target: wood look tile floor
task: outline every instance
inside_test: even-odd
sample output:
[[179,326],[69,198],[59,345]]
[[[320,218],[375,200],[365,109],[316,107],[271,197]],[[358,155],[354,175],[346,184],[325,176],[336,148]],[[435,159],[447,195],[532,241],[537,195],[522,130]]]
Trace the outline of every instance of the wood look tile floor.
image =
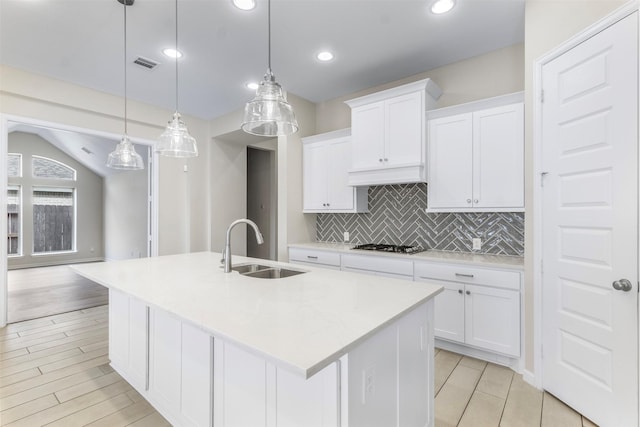
[[[116,427],[120,426],[153,427],[170,426],[167,422],[108,365],[108,306],[97,307],[11,324],[0,330],[0,425],[16,427],[57,426],[93,426]],[[526,427],[530,426],[559,427],[590,427],[595,426],[551,395],[538,391],[524,382],[521,376],[506,368],[442,350],[436,350],[435,365],[436,415],[436,427],[462,426],[485,427]]]
[[55,266],[12,270],[8,271],[8,323],[12,323],[92,307],[108,304],[108,289],[75,273],[66,265]]

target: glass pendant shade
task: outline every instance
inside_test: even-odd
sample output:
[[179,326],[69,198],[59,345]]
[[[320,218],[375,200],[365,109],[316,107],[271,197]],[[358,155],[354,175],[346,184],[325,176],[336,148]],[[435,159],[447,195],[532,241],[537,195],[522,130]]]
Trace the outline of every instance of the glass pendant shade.
[[282,87],[275,81],[275,77],[270,70],[268,70],[258,88],[254,99],[248,102],[245,107],[243,122],[241,126],[242,130],[253,135],[273,137],[278,136],[290,135],[298,131],[298,124],[291,106],[284,97]]
[[108,155],[107,166],[114,169],[127,170],[140,170],[144,169],[144,165],[142,157],[137,153],[133,145],[127,135],[124,135],[120,143],[117,145],[115,150]]
[[159,138],[159,142],[156,149],[163,156],[183,158],[186,157],[194,157],[198,156],[198,151],[195,138],[190,135],[186,126],[177,110],[173,115],[166,128]]

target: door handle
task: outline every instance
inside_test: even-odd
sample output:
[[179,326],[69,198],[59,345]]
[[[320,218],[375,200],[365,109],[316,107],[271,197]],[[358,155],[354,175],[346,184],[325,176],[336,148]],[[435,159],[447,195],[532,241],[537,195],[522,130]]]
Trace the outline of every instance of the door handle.
[[632,285],[630,281],[626,279],[619,279],[621,280],[614,281],[612,285],[615,290],[624,291],[624,292],[628,292],[632,289]]

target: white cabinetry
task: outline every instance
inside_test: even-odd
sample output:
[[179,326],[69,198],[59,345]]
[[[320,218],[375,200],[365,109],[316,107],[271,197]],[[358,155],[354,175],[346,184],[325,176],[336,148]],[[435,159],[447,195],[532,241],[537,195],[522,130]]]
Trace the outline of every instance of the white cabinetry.
[[380,256],[375,256],[351,254],[344,254],[342,257],[342,270],[367,273],[377,275],[411,280],[413,275],[413,261],[408,259],[404,259]]
[[348,176],[348,184],[356,186],[422,182],[426,181],[425,110],[433,108],[442,91],[431,79],[416,82],[346,101],[351,108],[352,134],[352,166]]
[[322,267],[336,270],[340,270],[341,262],[341,257],[339,253],[331,251],[302,248],[289,248],[289,262],[297,264],[316,265]]
[[149,321],[148,307],[142,302],[124,293],[109,289],[109,355],[111,366],[128,382],[139,390],[145,390],[148,386],[148,373],[147,369],[148,355],[148,337],[147,332]]
[[347,185],[347,172],[351,165],[351,152],[350,130],[346,129],[339,131],[331,132],[302,139],[303,145],[303,212],[364,212],[368,211],[367,187],[352,187]]
[[[523,103],[514,101],[521,99],[521,93],[429,112],[428,169],[428,211],[522,211],[524,207],[524,132]],[[489,109],[485,106],[499,104]]]
[[444,286],[445,290],[435,298],[435,316],[434,331],[435,337],[514,357],[520,356],[520,272],[451,265],[415,262],[415,280],[439,284]]
[[165,311],[151,308],[150,321],[149,400],[155,405],[162,409],[161,413],[175,425],[188,426],[210,426],[212,402],[211,398],[212,376],[212,339],[209,335]]

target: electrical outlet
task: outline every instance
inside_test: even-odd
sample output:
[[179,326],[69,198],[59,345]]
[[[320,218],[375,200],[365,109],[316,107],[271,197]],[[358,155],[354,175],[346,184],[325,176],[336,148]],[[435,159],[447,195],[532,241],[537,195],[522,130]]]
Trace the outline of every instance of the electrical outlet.
[[345,242],[349,242],[350,236],[348,231],[344,231],[343,235],[344,241]]
[[472,241],[472,249],[475,250],[481,250],[482,242],[481,238],[473,238]]
[[372,365],[362,371],[362,404],[367,404],[367,398],[373,395],[375,391],[375,369]]

